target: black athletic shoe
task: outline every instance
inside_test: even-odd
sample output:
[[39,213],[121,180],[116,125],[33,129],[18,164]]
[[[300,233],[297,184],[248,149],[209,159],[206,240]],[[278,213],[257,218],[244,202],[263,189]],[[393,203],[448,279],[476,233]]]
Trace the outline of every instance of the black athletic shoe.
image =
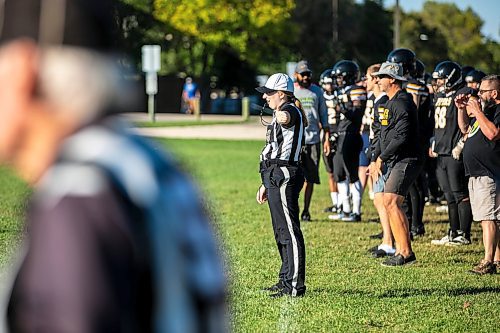
[[324,208],[323,212],[328,213],[336,212],[336,210],[337,210],[335,206],[331,206]]
[[298,294],[294,296],[287,292],[283,289],[278,292],[274,294],[269,295],[269,297],[273,299],[280,298],[285,296],[292,297],[302,297],[305,295],[303,294]]
[[410,265],[416,262],[416,257],[414,253],[411,253],[406,259],[403,255],[399,254],[395,256],[390,257],[386,260],[381,263],[382,266],[393,267],[399,266]]
[[279,292],[284,288],[281,282],[276,283],[276,284],[269,287],[266,287],[262,289],[263,291],[272,292],[274,293]]
[[378,250],[378,246],[378,245],[371,248],[370,248],[366,251],[371,254]]
[[344,222],[361,222],[361,215],[353,213],[352,213],[347,216],[344,216],[341,220]]
[[301,220],[304,221],[311,221],[311,217],[309,212],[307,211],[303,211],[301,215]]
[[373,235],[370,235],[369,238],[372,239],[382,239],[383,237],[383,232],[381,232],[381,233]]
[[394,253],[389,253],[382,249],[377,249],[377,250],[372,252],[373,259],[374,258],[381,258],[390,256],[394,256]]

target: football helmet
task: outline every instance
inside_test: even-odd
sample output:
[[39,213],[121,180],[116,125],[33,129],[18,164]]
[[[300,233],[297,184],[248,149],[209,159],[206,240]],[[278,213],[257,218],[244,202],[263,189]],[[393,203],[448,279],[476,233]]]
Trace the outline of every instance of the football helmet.
[[415,65],[415,71],[412,73],[410,74],[416,79],[424,79],[425,73],[425,65],[421,60],[417,59]]
[[465,65],[461,67],[462,75],[462,79],[464,82],[466,75],[467,77],[467,74],[475,69],[473,66]]
[[444,87],[448,89],[455,87],[455,86],[463,81],[461,80],[462,74],[461,67],[455,62],[450,61],[446,60],[447,61],[443,61],[436,66],[431,76],[435,79],[445,79]]
[[466,74],[465,79],[466,82],[468,83],[472,82],[477,83],[481,83],[481,81],[486,75],[485,73],[479,70],[475,70],[475,69]]
[[400,64],[403,68],[403,75],[406,75],[414,73],[416,69],[416,57],[415,53],[411,50],[406,48],[399,48],[390,52],[387,57],[387,61]]
[[332,70],[330,67],[322,72],[319,78],[319,84],[322,86],[327,83],[332,83],[333,85],[333,79]]
[[336,63],[333,68],[332,72],[333,76],[337,79],[337,83],[342,87],[355,84],[355,82],[359,81],[360,74],[360,70],[358,65],[354,61],[346,60],[341,60]]

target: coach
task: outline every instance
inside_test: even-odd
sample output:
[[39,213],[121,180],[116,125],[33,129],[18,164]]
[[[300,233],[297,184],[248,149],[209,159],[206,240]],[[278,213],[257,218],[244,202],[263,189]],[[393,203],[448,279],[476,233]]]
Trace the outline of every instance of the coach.
[[476,221],[481,221],[483,234],[483,241],[485,249],[484,259],[470,271],[479,275],[494,274],[500,264],[500,253],[499,244],[500,234],[499,230],[500,214],[500,75],[490,75],[483,78],[480,84],[479,92],[484,112],[482,111],[480,102],[477,97],[462,94],[456,97],[455,103],[459,111],[459,123],[461,131],[468,134],[463,151],[463,156],[466,174],[470,177],[468,185],[470,194],[473,218]]
[[370,165],[370,173],[376,182],[381,175],[385,181],[383,196],[384,206],[388,214],[390,224],[396,243],[396,252],[394,256],[389,258],[381,264],[385,266],[400,266],[410,264],[416,261],[416,256],[412,251],[409,234],[408,220],[401,206],[410,186],[416,178],[421,168],[421,163],[419,159],[418,117],[416,107],[410,94],[402,89],[402,83],[407,80],[403,77],[403,69],[398,63],[384,62],[379,71],[371,74],[379,78],[378,83],[381,90],[386,93],[389,99],[383,107],[383,111],[380,115],[380,128],[378,146],[375,150],[378,157],[374,163]]

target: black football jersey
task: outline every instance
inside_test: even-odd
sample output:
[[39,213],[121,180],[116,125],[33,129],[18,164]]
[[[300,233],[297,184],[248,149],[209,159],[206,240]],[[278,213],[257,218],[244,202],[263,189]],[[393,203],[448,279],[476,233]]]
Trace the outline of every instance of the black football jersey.
[[434,109],[434,133],[435,141],[434,152],[440,155],[451,155],[452,150],[458,142],[461,136],[461,132],[459,128],[457,119],[458,111],[455,105],[454,100],[456,94],[456,90],[448,92],[441,92],[436,95]]

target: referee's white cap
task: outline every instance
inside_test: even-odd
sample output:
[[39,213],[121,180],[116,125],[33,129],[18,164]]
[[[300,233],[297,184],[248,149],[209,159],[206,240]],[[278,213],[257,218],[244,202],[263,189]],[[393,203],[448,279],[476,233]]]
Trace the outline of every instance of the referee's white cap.
[[288,75],[281,73],[277,73],[270,76],[266,82],[264,86],[258,87],[257,86],[256,90],[261,93],[267,93],[275,91],[282,91],[294,93],[294,85],[292,79]]

